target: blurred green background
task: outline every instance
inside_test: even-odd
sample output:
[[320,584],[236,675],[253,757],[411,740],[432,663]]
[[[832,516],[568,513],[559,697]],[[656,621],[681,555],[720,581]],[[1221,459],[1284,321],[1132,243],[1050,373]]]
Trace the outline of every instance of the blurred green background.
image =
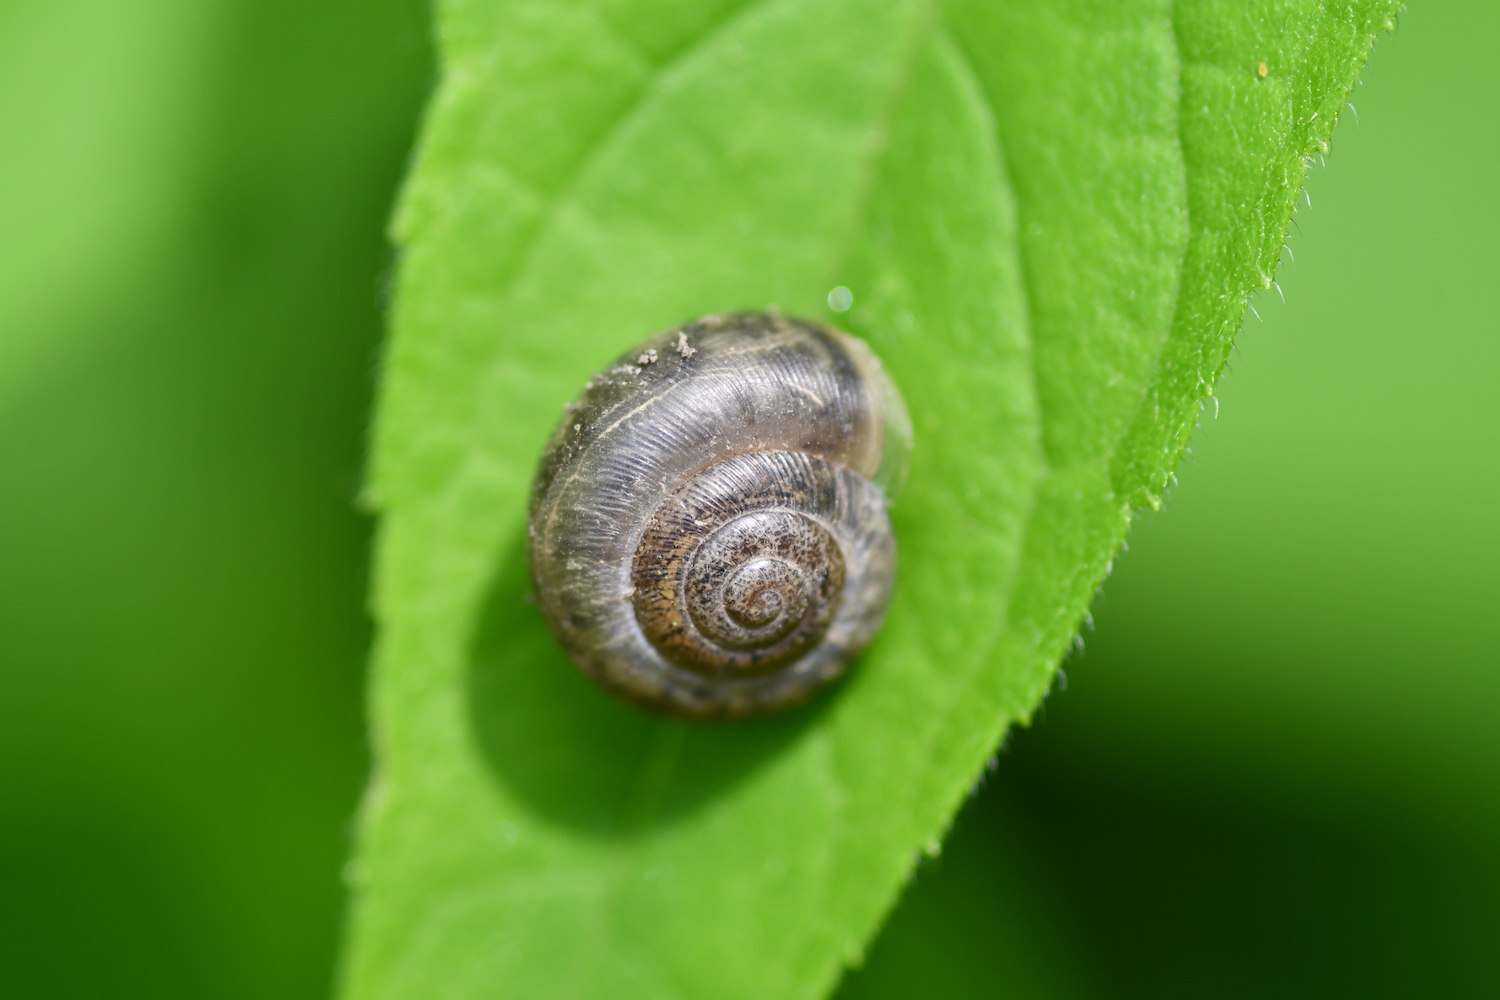
[[0,554],[0,995],[9,998],[322,998],[328,996],[342,904],[340,873],[366,763],[360,685],[370,629],[363,611],[370,523],[354,510],[381,325],[380,289],[392,261],[382,233],[431,74],[425,5],[411,0],[5,0],[0,7]]
[[[425,6],[412,0],[6,0],[0,7],[0,729],[0,995],[33,998],[326,997],[343,904],[339,874],[367,761],[360,716],[368,523],[355,506],[390,257],[382,233],[431,76]],[[1500,83],[1488,69],[1500,10],[1477,0],[1417,0],[1379,46],[1326,168],[1315,165],[1280,280],[1287,296],[1259,295],[1234,359],[1163,512],[1141,515],[1059,690],[1007,747],[841,997],[1500,996],[1500,653],[1491,631],[1500,590],[1500,324],[1489,298],[1500,263]]]

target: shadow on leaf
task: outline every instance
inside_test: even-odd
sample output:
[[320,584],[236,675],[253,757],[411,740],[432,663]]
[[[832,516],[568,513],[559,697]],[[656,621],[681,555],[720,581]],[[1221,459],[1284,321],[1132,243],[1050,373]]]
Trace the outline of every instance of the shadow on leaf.
[[828,697],[770,718],[733,723],[699,724],[661,718],[615,701],[583,677],[561,651],[532,600],[523,533],[507,548],[485,603],[470,656],[468,676],[469,714],[475,737],[495,781],[545,820],[604,837],[631,837],[650,827],[670,823],[726,793],[797,742],[827,705]]

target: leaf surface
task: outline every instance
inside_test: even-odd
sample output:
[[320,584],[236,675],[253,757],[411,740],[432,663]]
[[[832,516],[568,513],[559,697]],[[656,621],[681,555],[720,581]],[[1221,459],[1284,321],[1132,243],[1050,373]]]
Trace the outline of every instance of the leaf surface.
[[[396,227],[404,251],[377,427],[370,496],[382,511],[372,712],[379,761],[350,875],[358,892],[343,980],[348,999],[821,997],[856,960],[922,850],[931,850],[1005,730],[1035,709],[1138,505],[1157,501],[1220,370],[1248,293],[1269,283],[1306,161],[1326,140],[1377,31],[1390,25],[1396,3],[1161,1],[600,0],[590,3],[448,0],[438,14],[443,71]],[[908,487],[893,511],[902,560],[888,623],[846,683],[803,709],[752,723],[700,727],[656,719],[612,702],[570,668],[528,600],[523,541],[527,487],[546,434],[588,375],[641,337],[698,314],[768,306],[831,319],[870,341],[902,388],[913,417],[915,445]],[[840,284],[854,291],[854,309],[834,317],[826,296]]]

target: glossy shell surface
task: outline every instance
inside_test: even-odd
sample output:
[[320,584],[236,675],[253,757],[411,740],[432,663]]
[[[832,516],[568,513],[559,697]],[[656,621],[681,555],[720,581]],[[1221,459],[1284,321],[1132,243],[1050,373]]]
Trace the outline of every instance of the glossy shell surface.
[[687,718],[722,719],[764,713],[795,703],[840,676],[881,624],[895,568],[895,545],[886,508],[903,475],[911,435],[902,401],[872,353],[860,341],[822,325],[773,314],[745,313],[704,319],[658,334],[591,379],[580,398],[568,406],[544,453],[531,498],[529,553],[538,602],[554,634],[581,671],[615,695],[647,708]]

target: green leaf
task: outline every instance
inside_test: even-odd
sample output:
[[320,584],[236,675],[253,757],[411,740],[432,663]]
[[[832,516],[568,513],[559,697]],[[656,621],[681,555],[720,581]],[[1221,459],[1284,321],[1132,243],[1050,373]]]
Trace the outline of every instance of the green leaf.
[[[371,496],[383,513],[375,603],[380,626],[372,700],[379,763],[350,876],[359,892],[343,979],[346,997],[815,997],[827,993],[888,911],[920,850],[931,850],[1004,732],[1037,705],[1138,505],[1157,502],[1223,362],[1248,292],[1268,285],[1308,156],[1322,147],[1393,0],[1252,2],[804,0],[600,0],[594,3],[449,0],[439,15],[444,72],[396,227],[404,254],[378,423]],[[656,719],[612,702],[571,670],[530,604],[522,547],[527,486],[546,433],[589,374],[642,336],[699,314],[772,305],[816,317],[837,284],[854,290],[854,310],[836,319],[876,347],[908,399],[916,441],[908,487],[894,511],[902,562],[888,625],[846,684],[802,710],[753,723],[701,727]]]

